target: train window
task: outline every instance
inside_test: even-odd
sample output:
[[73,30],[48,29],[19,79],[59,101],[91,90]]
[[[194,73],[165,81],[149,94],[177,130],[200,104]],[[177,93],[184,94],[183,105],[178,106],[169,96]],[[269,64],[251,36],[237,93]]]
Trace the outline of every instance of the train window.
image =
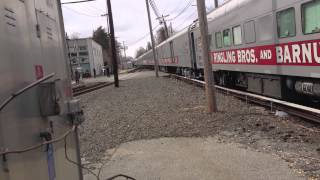
[[223,31],[223,43],[225,47],[227,46],[231,46],[231,33],[230,29],[227,29]]
[[306,3],[302,5],[302,9],[303,33],[306,34],[320,33],[320,20],[319,22],[320,16],[320,0],[315,0],[308,3]]
[[285,10],[284,10],[277,13],[277,22],[278,36],[279,38],[292,37],[296,35],[295,18],[295,12],[294,8],[290,8]]
[[258,37],[258,40],[262,42],[267,41],[268,41],[272,40],[274,36],[273,25],[273,16],[271,14],[262,17],[257,20],[258,24],[257,22]]
[[81,50],[87,50],[87,47],[85,46],[79,46],[79,50],[83,51]]
[[79,55],[82,56],[88,56],[88,52],[79,52]]
[[255,26],[255,22],[254,21],[250,21],[244,24],[244,32],[245,42],[248,43],[254,43],[256,40]]
[[237,27],[233,27],[233,39],[234,45],[241,45],[242,43],[242,31],[241,26],[235,26]]
[[221,32],[216,32],[215,35],[215,40],[217,49],[218,48],[222,48],[222,37]]

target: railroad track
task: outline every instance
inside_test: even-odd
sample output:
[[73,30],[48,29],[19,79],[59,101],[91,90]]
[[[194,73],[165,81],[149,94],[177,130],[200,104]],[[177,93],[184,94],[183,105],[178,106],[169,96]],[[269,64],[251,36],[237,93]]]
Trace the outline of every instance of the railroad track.
[[[311,121],[318,123],[320,123],[320,110],[318,109],[313,108],[293,103],[276,99],[263,96],[255,94],[237,90],[227,88],[219,86],[215,86],[217,90],[217,91],[228,95],[231,95],[247,102],[249,102],[270,108],[271,111],[278,110],[286,112],[291,115],[295,116]],[[180,76],[174,74],[170,74],[169,77],[172,78],[180,80],[185,82],[191,84],[204,88],[206,82]]]
[[113,82],[100,82],[102,83],[97,83],[90,85],[78,86],[80,87],[73,88],[73,94],[75,97],[81,95],[97,90],[111,85],[115,83]]

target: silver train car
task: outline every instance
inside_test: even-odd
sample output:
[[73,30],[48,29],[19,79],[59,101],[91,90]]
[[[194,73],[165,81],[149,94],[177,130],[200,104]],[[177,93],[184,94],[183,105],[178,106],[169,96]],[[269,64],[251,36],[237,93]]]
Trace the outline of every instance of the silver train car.
[[[66,46],[60,0],[0,0],[0,7],[1,14],[0,23],[0,53],[1,57],[0,74],[0,102],[1,106],[0,113],[0,180],[59,180],[68,179],[72,180],[81,179],[82,176],[80,168],[69,162],[65,156],[65,148],[63,140],[56,143],[41,146],[32,150],[26,150],[26,149],[63,136],[67,132],[71,129],[72,123],[69,117],[69,111],[67,106],[71,105],[72,97],[72,92],[65,44]],[[77,150],[77,138],[76,133],[72,132],[67,138],[67,151],[69,158],[76,162],[79,162],[79,153]],[[20,91],[27,86],[39,82],[50,74],[54,74],[54,76],[32,88],[18,96],[15,92]],[[13,95],[14,99],[2,109],[3,102]],[[19,151],[15,153],[12,151]]]
[[[320,98],[320,20],[320,0],[230,0],[225,3],[207,15],[208,21],[211,62],[213,66],[216,83],[222,86],[232,87],[280,99],[285,99],[304,100],[317,103]],[[183,30],[156,47],[161,70],[173,73],[192,76],[198,78],[203,76],[203,60],[201,56],[201,38],[197,20],[195,22]],[[143,66],[153,66],[152,50],[137,58],[137,64]]]

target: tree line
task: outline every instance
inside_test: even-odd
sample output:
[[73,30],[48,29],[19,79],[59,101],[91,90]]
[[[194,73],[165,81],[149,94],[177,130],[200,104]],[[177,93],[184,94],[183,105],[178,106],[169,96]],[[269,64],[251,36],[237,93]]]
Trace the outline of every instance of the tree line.
[[[164,41],[169,38],[167,35],[165,27],[161,27],[157,30],[155,39],[156,41],[156,45],[160,44]],[[144,54],[145,53],[152,49],[152,45],[150,41],[149,41],[144,49],[144,47],[139,47],[136,51],[135,58],[137,58]]]

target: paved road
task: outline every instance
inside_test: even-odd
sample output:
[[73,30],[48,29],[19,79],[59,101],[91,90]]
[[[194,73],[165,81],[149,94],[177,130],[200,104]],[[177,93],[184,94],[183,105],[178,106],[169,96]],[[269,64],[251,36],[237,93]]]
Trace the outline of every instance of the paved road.
[[[199,138],[163,138],[165,139],[138,141],[124,144],[117,148],[110,162],[103,167],[101,175],[103,179],[119,173],[126,174],[140,180],[281,180],[295,180],[304,179],[299,177],[289,168],[287,163],[275,156],[240,148],[238,144],[226,144],[218,143],[215,138],[209,138],[205,139]],[[95,180],[90,175],[86,175],[84,180]],[[108,153],[115,151],[111,150]]]

